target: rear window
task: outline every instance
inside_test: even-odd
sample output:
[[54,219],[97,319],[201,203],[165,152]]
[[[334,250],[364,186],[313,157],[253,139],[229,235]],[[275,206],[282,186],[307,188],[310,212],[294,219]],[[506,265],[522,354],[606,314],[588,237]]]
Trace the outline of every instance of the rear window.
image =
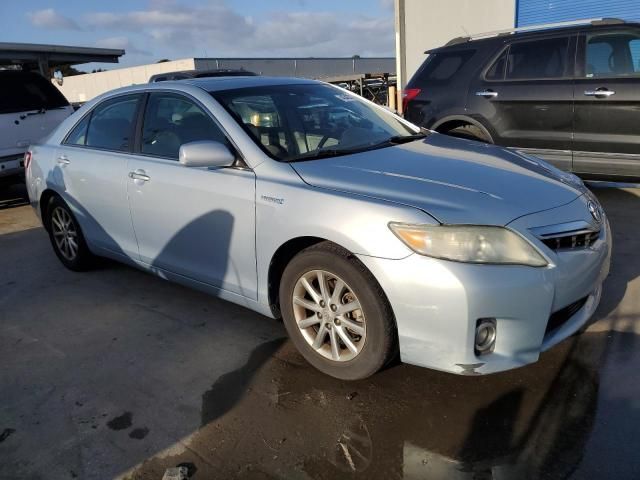
[[416,74],[411,83],[419,82],[430,83],[445,82],[452,78],[468,61],[472,57],[475,52],[474,50],[463,50],[459,51],[431,53]]
[[54,109],[68,106],[69,103],[59,90],[43,77],[36,73],[19,71],[2,71],[0,74],[0,113],[12,113],[44,109]]

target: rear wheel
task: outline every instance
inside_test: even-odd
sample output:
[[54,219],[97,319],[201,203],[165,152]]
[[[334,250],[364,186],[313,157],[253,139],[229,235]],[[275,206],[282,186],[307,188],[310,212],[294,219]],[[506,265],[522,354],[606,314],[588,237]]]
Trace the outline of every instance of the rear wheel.
[[67,205],[59,197],[52,197],[47,208],[47,217],[46,219],[51,243],[56,254],[62,263],[71,270],[76,271],[83,271],[91,268],[94,264],[95,257],[89,250],[84,239],[84,237],[77,221]]
[[311,364],[321,371],[336,378],[351,380],[366,378],[379,370],[394,356],[397,346],[395,324],[391,309],[382,290],[368,270],[350,253],[332,244],[325,242],[309,248],[297,255],[285,269],[280,288],[280,304],[288,334],[299,351]]
[[445,132],[445,134],[459,138],[461,138],[478,141],[486,143],[493,143],[492,141],[484,131],[478,127],[470,124],[466,124],[452,129]]

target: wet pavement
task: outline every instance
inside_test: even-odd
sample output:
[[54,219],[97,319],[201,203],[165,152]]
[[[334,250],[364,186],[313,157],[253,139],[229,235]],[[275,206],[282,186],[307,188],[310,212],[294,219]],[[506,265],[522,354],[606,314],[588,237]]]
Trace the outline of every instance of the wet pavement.
[[161,479],[166,468],[185,464],[194,479],[574,479],[640,479],[640,278],[640,189],[595,188],[611,220],[615,242],[612,268],[599,310],[587,329],[546,353],[533,365],[504,373],[480,377],[463,377],[397,364],[365,381],[341,382],[316,372],[293,350],[281,324],[241,308],[110,262],[87,274],[70,273],[61,267],[28,207],[3,208],[0,203],[0,478],[30,479],[85,478]]

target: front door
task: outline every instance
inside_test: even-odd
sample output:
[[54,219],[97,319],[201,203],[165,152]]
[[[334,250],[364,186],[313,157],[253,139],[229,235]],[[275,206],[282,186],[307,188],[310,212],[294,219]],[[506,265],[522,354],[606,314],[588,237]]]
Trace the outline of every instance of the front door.
[[128,169],[132,178],[128,179],[130,206],[139,248],[140,261],[153,268],[172,273],[253,299],[257,298],[257,282],[255,248],[255,175],[251,170],[244,168],[202,168],[186,167],[178,162],[179,147],[183,144],[199,140],[215,140],[231,146],[221,129],[208,113],[193,99],[179,94],[157,92],[149,94],[144,113],[139,151],[129,162]]
[[569,170],[571,166],[571,146],[573,111],[573,87],[571,78],[574,64],[571,52],[575,50],[575,38],[571,36],[559,36],[525,41],[517,41],[506,47],[479,79],[470,85],[469,98],[469,110],[482,113],[494,130],[492,134],[494,142],[499,145],[524,149],[549,161],[562,169]]
[[581,34],[579,45],[578,60],[579,69],[575,83],[574,160],[574,171],[584,175],[602,175],[640,178],[640,29],[622,30],[612,30]]

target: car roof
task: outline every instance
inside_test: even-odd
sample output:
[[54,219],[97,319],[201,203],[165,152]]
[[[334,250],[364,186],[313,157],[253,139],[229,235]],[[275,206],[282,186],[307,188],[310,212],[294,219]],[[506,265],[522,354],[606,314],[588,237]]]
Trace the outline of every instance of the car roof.
[[497,43],[501,44],[508,41],[541,37],[565,33],[566,34],[573,34],[585,31],[591,32],[605,30],[609,31],[614,30],[625,30],[631,28],[640,28],[640,23],[636,22],[626,22],[622,23],[582,24],[563,27],[545,28],[542,24],[539,29],[524,31],[517,31],[501,33],[491,36],[477,38],[469,37],[459,37],[453,39],[443,46],[425,51],[425,53],[436,53],[440,51],[447,51],[455,49],[474,48],[479,48]]
[[223,76],[219,77],[214,77],[194,78],[186,79],[175,82],[183,84],[185,83],[193,85],[210,92],[228,90],[239,88],[246,88],[264,86],[284,85],[293,84],[312,84],[321,82],[313,80],[294,77],[243,76]]
[[293,77],[244,76],[229,76],[227,77],[217,77],[191,78],[179,80],[171,80],[152,83],[147,83],[128,86],[119,88],[105,93],[95,99],[102,99],[109,98],[113,96],[144,91],[173,89],[178,90],[184,90],[185,86],[196,87],[208,92],[220,91],[265,86],[307,84],[321,84],[322,82],[315,80]]

